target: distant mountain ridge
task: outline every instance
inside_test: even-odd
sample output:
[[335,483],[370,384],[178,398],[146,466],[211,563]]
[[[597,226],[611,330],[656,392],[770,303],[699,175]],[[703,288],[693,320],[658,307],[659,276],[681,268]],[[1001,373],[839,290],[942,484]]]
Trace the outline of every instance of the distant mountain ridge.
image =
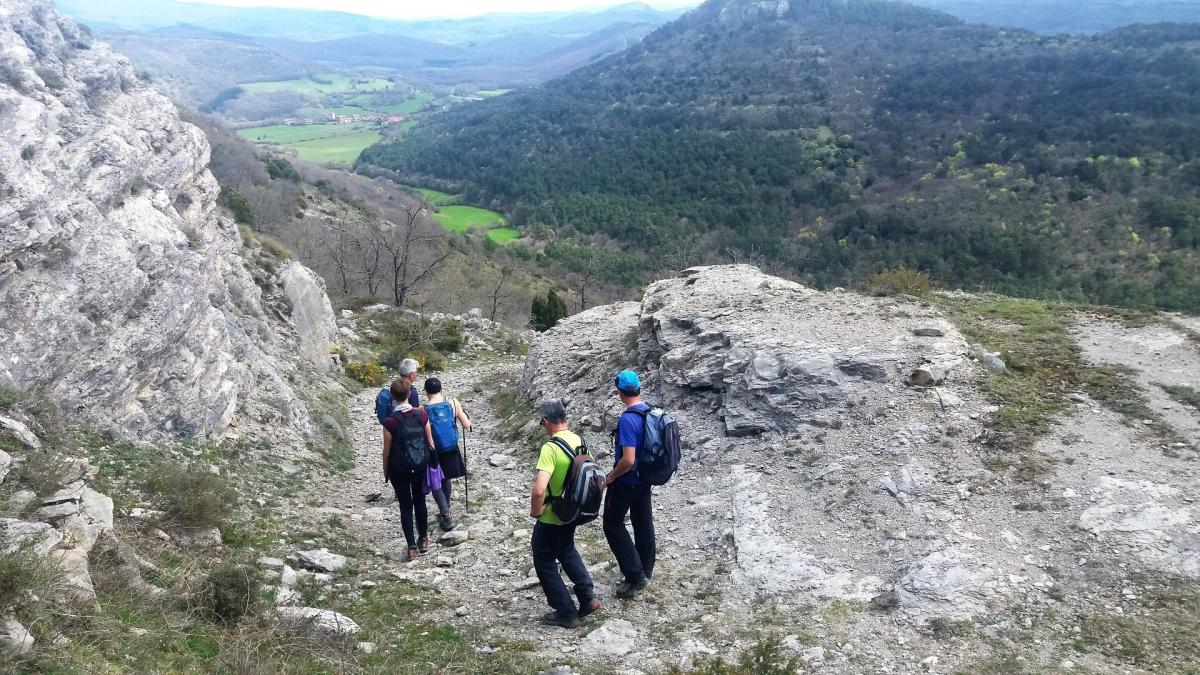
[[461,44],[521,32],[535,31],[577,37],[600,30],[614,23],[648,23],[658,25],[680,16],[684,9],[658,10],[638,1],[595,11],[573,11],[534,13],[496,13],[463,19],[433,19],[410,21],[372,17],[339,11],[266,7],[236,7],[166,0],[109,0],[101,4],[84,0],[58,0],[58,8],[84,23],[97,24],[107,29],[145,31],[186,24],[214,31],[257,37],[318,41],[372,34],[404,35],[414,39]]
[[554,234],[550,253],[568,260],[588,250],[585,241],[617,240],[627,252],[607,265],[616,276],[672,259],[689,264],[731,258],[766,260],[820,285],[850,285],[885,267],[904,266],[926,270],[942,283],[1107,303],[1200,311],[1200,62],[1200,25],[1133,26],[1092,38],[1044,38],[1025,30],[972,25],[933,9],[877,0],[712,0],[617,55],[531,90],[452,110],[425,122],[403,141],[369,148],[359,161],[409,182],[456,182],[473,202],[508,209],[515,224]]
[[1064,0],[916,0],[916,4],[927,6],[954,15],[967,21],[1019,27],[1045,34],[1067,33],[1088,34],[1103,32],[1123,26],[1139,23],[1182,22],[1200,22],[1200,3],[1189,0],[1090,0],[1083,2]]

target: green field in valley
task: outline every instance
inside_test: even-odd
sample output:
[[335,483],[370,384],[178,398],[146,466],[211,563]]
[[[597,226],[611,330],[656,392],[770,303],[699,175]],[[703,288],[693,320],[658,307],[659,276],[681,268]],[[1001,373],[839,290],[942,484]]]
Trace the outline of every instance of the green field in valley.
[[520,232],[516,228],[508,227],[508,220],[502,213],[473,206],[458,204],[458,196],[427,188],[416,188],[423,198],[438,210],[432,216],[435,221],[451,232],[462,233],[474,228],[486,229],[488,238],[500,245],[520,238]]
[[252,92],[294,91],[316,95],[321,95],[337,93],[364,92],[372,93],[386,90],[394,86],[391,81],[381,78],[359,78],[342,75],[321,75],[314,78],[305,78],[290,80],[247,83],[240,85],[245,91]]
[[345,102],[350,105],[355,106],[367,111],[389,114],[411,114],[420,111],[434,100],[434,95],[426,92],[419,92],[399,103],[385,104],[380,102],[380,97],[370,94],[361,94],[348,98]]
[[378,141],[382,135],[372,125],[358,124],[338,124],[330,123],[307,125],[277,125],[240,129],[237,133],[246,140],[294,149],[300,159],[319,164],[334,162],[352,164],[364,148]]
[[454,195],[427,188],[418,188],[417,190],[426,201],[435,206],[444,206],[456,203],[457,199]]
[[459,205],[444,205],[438,207],[438,212],[433,216],[436,221],[448,230],[455,232],[464,232],[473,227],[487,228],[496,223],[502,226],[507,224],[506,218],[498,212],[471,206]]
[[508,227],[497,227],[487,231],[488,238],[498,244],[505,244],[520,238],[520,232],[516,228]]

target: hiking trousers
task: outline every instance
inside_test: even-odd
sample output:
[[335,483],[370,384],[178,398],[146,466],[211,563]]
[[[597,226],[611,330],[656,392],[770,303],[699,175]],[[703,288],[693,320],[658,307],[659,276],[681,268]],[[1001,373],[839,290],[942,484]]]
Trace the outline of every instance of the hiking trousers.
[[439,509],[439,513],[449,514],[451,509],[451,479],[445,478],[442,483],[442,487],[438,490],[431,491],[432,496]]
[[390,475],[389,479],[394,489],[397,501],[400,506],[402,517],[402,527],[408,548],[417,547],[417,539],[414,533],[414,516],[417,534],[421,537],[426,537],[428,532],[428,516],[425,496],[423,492],[426,470],[423,468],[418,471],[395,471]]
[[[606,489],[603,512],[603,531],[621,572],[629,584],[640,584],[652,575],[656,559],[656,544],[651,501],[651,488],[650,484],[632,485],[616,481]],[[627,514],[634,530],[632,540],[625,526]]]
[[534,567],[549,605],[563,618],[575,618],[578,613],[578,608],[561,577],[558,568],[559,563],[574,586],[574,592],[580,606],[589,606],[595,597],[592,580],[575,546],[575,525],[552,525],[539,522],[534,525],[531,544]]

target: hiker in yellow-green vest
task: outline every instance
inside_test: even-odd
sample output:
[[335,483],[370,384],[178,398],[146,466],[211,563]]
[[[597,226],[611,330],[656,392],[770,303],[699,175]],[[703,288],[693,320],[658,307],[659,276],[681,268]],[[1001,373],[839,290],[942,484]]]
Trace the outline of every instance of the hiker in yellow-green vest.
[[[568,429],[565,406],[559,401],[548,400],[538,404],[537,410],[542,428],[550,439],[541,446],[531,493],[530,516],[538,519],[533,530],[531,545],[535,570],[552,611],[543,615],[543,621],[548,624],[568,628],[578,627],[580,619],[599,609],[600,605],[595,599],[592,580],[575,546],[575,524],[563,524],[547,501],[548,495],[561,495],[573,459],[556,443],[555,438],[574,450],[583,445],[580,437]],[[573,599],[558,571],[559,564],[575,586]]]

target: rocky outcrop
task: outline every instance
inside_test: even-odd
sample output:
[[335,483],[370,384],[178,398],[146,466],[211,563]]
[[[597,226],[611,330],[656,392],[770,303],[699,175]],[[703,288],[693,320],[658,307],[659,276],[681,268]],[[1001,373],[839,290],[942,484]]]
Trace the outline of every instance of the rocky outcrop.
[[[217,208],[218,185],[207,169],[209,148],[200,130],[181,121],[172,104],[135,75],[128,62],[91,37],[88,31],[52,10],[49,0],[12,0],[0,6],[0,167],[0,326],[0,381],[48,394],[71,416],[84,416],[143,437],[195,436],[220,439],[236,417],[267,421],[279,434],[301,436],[311,431],[308,412],[286,377],[302,363],[324,366],[336,329],[318,280],[298,265],[288,264],[277,274],[247,264],[237,226]],[[264,295],[283,293],[292,301],[291,317],[264,310]]]
[[[988,409],[976,385],[983,369],[968,360],[969,346],[957,329],[932,306],[914,299],[869,297],[847,292],[820,292],[743,265],[686,269],[681,277],[652,283],[641,302],[595,307],[565,320],[532,343],[518,389],[529,398],[561,397],[593,448],[605,448],[621,404],[613,392],[613,376],[622,368],[634,368],[642,375],[644,399],[669,410],[680,422],[685,460],[674,482],[655,491],[664,512],[673,514],[668,531],[688,532],[690,546],[730,551],[735,565],[729,577],[739,592],[782,597],[798,593],[817,601],[866,603],[881,598],[915,622],[977,615],[1012,590],[1004,582],[1024,561],[981,537],[961,533],[992,525],[987,514],[971,509],[968,477],[986,474],[970,439],[982,436],[981,410]],[[908,531],[923,533],[910,544]]]
[[886,399],[888,390],[905,382],[908,375],[922,367],[938,371],[940,381],[963,377],[954,369],[964,362],[968,346],[958,331],[927,305],[911,301],[871,298],[845,293],[821,293],[744,265],[687,269],[682,277],[655,282],[647,289],[642,303],[622,303],[594,308],[570,318],[537,340],[530,349],[520,391],[533,398],[552,392],[570,397],[577,392],[592,400],[598,392],[607,405],[601,416],[609,419],[620,407],[608,393],[613,375],[623,366],[641,369],[647,397],[673,409],[704,414],[687,425],[698,442],[716,436],[743,436],[836,426],[860,401]]

